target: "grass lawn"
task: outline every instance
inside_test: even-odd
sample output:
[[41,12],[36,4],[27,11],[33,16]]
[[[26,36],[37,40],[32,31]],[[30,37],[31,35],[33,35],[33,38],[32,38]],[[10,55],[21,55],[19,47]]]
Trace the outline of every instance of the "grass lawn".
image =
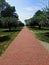
[[1,29],[0,27],[0,57],[2,55],[11,43],[14,38],[16,37],[23,27],[17,27],[16,30],[9,31],[8,29]]
[[42,30],[31,28],[29,27],[31,31],[37,38],[38,40],[39,38],[40,42],[44,47],[45,48],[46,48],[49,53],[49,29],[47,29],[47,28]]
[[31,28],[30,27],[31,32],[35,34],[38,39],[42,41],[47,42],[49,43],[49,30],[47,29],[42,29],[44,30],[40,29],[42,30]]

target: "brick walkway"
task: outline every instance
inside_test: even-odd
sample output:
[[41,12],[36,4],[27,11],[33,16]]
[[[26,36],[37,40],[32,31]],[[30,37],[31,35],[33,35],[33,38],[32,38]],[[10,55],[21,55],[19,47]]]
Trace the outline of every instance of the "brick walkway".
[[40,43],[34,36],[34,35],[31,34],[31,33],[27,27],[24,27],[23,29],[15,39],[5,52],[0,59],[0,65],[49,65],[49,53],[47,51]]

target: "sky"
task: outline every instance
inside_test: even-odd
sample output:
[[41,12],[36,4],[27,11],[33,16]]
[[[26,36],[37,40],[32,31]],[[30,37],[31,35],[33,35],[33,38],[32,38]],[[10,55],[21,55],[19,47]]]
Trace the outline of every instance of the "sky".
[[33,16],[37,10],[40,10],[47,6],[48,2],[48,0],[6,0],[11,6],[15,6],[16,10],[16,12],[19,16],[19,18],[24,24],[25,22],[24,21],[25,19],[29,19],[29,18],[33,17]]

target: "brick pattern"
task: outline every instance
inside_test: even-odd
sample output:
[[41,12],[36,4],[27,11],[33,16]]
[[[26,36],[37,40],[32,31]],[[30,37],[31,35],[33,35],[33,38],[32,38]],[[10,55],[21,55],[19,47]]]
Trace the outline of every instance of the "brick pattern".
[[33,34],[32,36],[32,34],[27,27],[24,27],[23,29],[19,34],[12,42],[11,44],[2,56],[1,58],[0,56],[0,65],[49,65],[49,55],[48,51],[44,48],[36,38]]

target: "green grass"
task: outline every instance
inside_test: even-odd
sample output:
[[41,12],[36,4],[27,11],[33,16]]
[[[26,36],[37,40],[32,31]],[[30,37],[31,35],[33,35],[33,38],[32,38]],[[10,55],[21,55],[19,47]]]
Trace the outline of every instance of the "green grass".
[[46,29],[40,29],[42,30],[31,28],[30,27],[31,32],[35,34],[38,39],[42,41],[47,42],[49,43],[49,31],[46,27]]
[[16,37],[23,27],[17,27],[16,30],[8,31],[8,29],[1,29],[0,27],[0,57],[2,55],[11,43],[14,38]]

